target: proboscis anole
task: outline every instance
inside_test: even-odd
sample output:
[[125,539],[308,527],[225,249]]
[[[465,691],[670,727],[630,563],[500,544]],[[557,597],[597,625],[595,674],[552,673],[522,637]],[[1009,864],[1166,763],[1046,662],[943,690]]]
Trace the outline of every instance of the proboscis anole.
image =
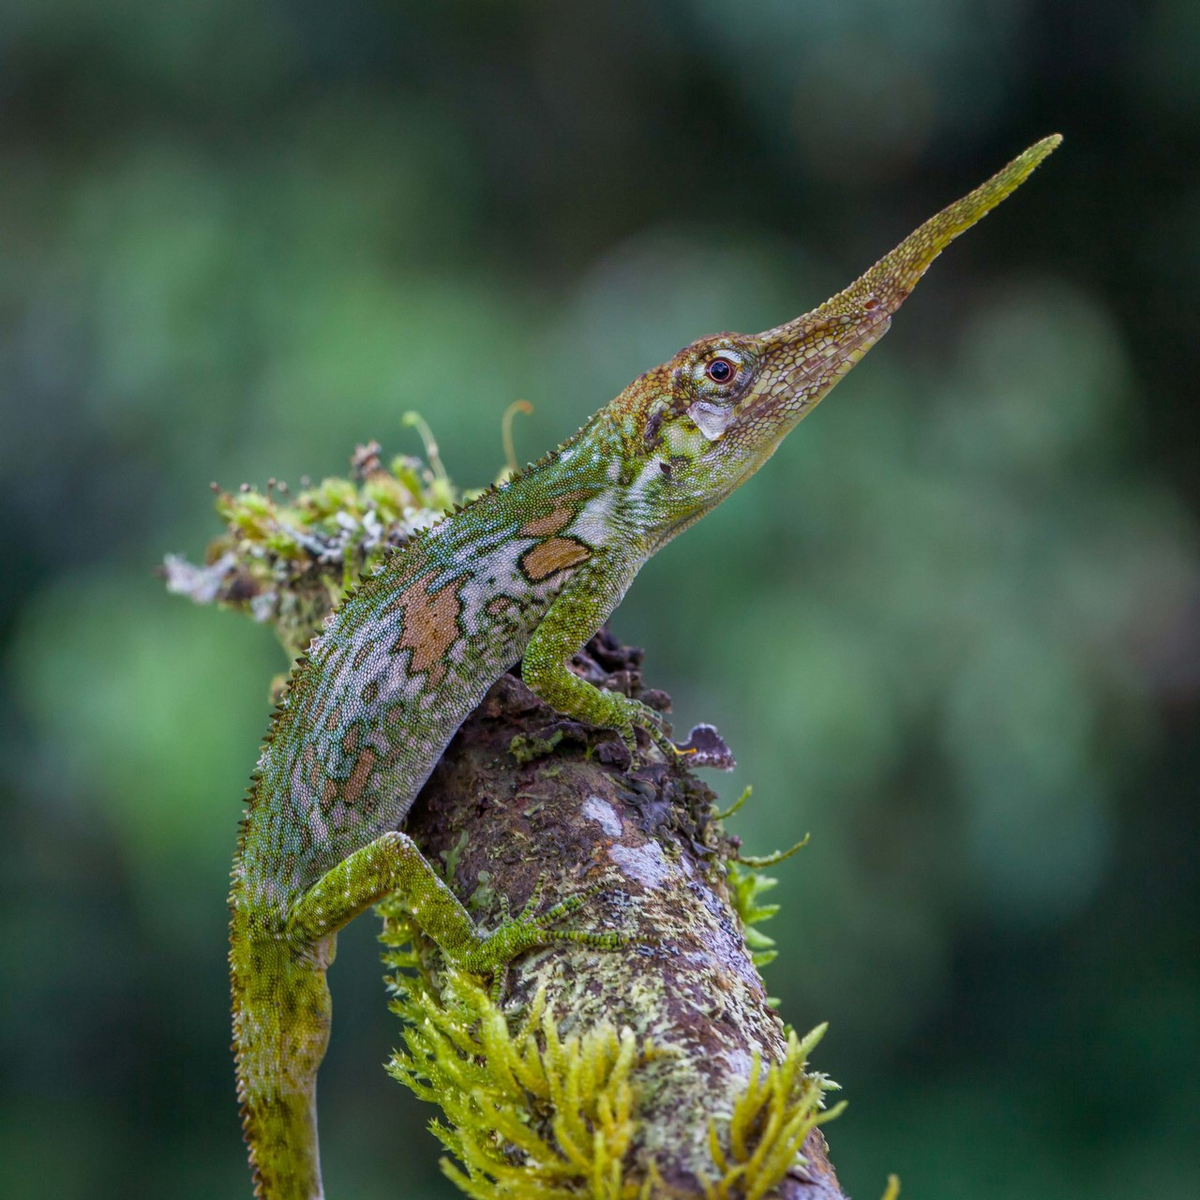
[[639,729],[664,753],[674,752],[657,712],[628,697],[594,688],[565,665],[617,606],[644,561],[751,477],[787,435],[888,330],[894,314],[941,249],[1017,188],[1061,140],[1057,135],[1039,141],[984,184],[925,223],[850,286],[804,316],[757,335],[721,334],[701,339],[639,378],[546,458],[472,501],[392,555],[345,599],[298,663],[270,728],[251,790],[233,870],[230,962],[238,1087],[257,1194],[267,1200],[310,1200],[321,1195],[315,1102],[316,1078],[329,1036],[330,1002],[326,976],[340,927],[393,892],[403,898],[415,923],[462,969],[490,975],[523,950],[560,938],[614,947],[619,935],[550,928],[585,902],[584,891],[538,915],[532,905],[485,936],[399,826],[452,736],[495,680],[519,660],[525,682],[560,713],[616,732],[635,755]]

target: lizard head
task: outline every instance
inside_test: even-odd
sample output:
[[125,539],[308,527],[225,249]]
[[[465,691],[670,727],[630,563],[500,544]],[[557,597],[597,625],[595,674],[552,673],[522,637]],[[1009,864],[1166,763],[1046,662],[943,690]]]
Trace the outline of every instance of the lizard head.
[[784,438],[888,330],[892,317],[936,257],[952,241],[1018,187],[1062,139],[1056,134],[1035,144],[982,185],[923,224],[856,281],[811,312],[758,335],[724,333],[704,338],[681,350],[668,363],[631,384],[622,398],[637,472],[634,491],[648,509],[661,516],[656,533],[661,540],[674,535],[724,498],[767,460]]

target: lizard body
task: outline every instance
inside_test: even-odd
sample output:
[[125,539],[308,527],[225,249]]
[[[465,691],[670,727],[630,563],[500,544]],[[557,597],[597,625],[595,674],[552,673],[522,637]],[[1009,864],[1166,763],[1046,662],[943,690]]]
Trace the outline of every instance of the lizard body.
[[720,502],[763,464],[787,434],[886,332],[892,316],[941,249],[1017,187],[1060,140],[1053,136],[1037,143],[977,190],[931,219],[849,287],[807,315],[759,335],[721,334],[700,340],[636,380],[562,446],[500,488],[491,489],[395,553],[344,600],[297,665],[266,739],[232,871],[230,961],[239,1095],[257,1193],[267,1200],[311,1200],[322,1195],[316,1134],[315,1078],[329,1038],[330,1004],[325,972],[334,957],[337,929],[393,891],[403,897],[415,921],[460,967],[488,974],[528,947],[564,938],[613,947],[616,935],[550,930],[549,924],[581,906],[582,893],[537,916],[528,909],[486,938],[399,826],[454,733],[498,677],[519,660],[527,684],[563,714],[617,731],[633,752],[639,727],[664,749],[670,746],[654,712],[626,696],[595,689],[565,666],[617,605],[642,564],[660,547]]

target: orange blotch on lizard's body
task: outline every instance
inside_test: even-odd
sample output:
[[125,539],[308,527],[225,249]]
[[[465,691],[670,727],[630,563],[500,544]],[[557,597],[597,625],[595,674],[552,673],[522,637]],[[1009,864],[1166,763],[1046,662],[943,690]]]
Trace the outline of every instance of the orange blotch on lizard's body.
[[521,560],[521,567],[529,581],[538,582],[558,572],[588,560],[591,556],[591,549],[570,538],[554,537],[528,550]]
[[446,672],[445,655],[461,635],[457,622],[462,608],[457,591],[457,584],[451,583],[434,593],[428,592],[432,574],[414,583],[400,595],[396,603],[403,613],[403,626],[400,636],[392,647],[393,654],[407,648],[411,650],[410,671],[427,673],[431,685],[438,684]]

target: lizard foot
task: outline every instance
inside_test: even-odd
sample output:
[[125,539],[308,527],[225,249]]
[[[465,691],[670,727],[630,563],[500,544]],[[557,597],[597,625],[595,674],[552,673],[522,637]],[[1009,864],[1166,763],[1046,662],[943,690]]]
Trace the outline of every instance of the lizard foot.
[[643,730],[652,742],[667,759],[675,758],[680,752],[669,736],[670,726],[662,714],[641,701],[622,696],[621,715],[624,720],[617,730],[631,756],[633,769],[639,765],[640,758],[636,736],[637,729]]
[[583,930],[550,928],[554,923],[576,912],[602,889],[596,886],[569,895],[543,912],[538,913],[547,878],[544,872],[537,881],[528,901],[516,918],[506,914],[492,934],[480,937],[477,943],[465,951],[453,956],[456,965],[475,974],[489,974],[493,976],[493,995],[498,998],[503,989],[508,963],[524,951],[558,941],[571,941],[603,949],[615,949],[627,944],[629,939],[624,935],[612,931],[596,932]]

